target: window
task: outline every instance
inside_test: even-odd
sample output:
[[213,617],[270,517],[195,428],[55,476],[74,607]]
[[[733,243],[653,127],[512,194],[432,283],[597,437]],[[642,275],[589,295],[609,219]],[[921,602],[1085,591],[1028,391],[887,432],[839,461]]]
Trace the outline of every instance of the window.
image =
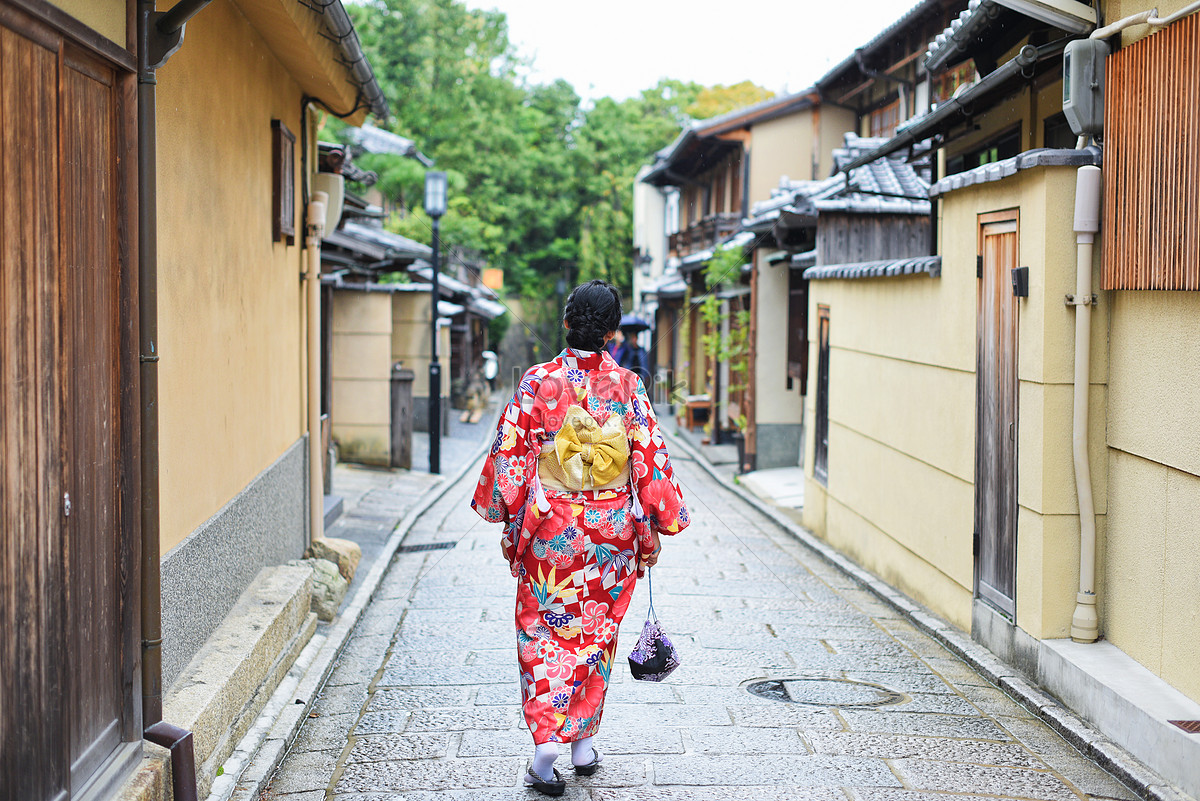
[[1019,154],[1021,146],[1021,126],[1019,125],[1006,131],[993,139],[966,152],[947,159],[946,175],[951,175],[1013,157]]
[[295,137],[280,120],[272,120],[273,209],[272,213],[273,233],[273,241],[284,241],[289,245],[294,244],[295,232],[295,187],[294,182],[295,168]]
[[869,137],[889,137],[893,136],[900,122],[900,102],[898,98],[891,103],[870,113],[869,118]]
[[933,86],[931,103],[939,104],[952,97],[959,87],[973,83],[976,76],[976,69],[974,61],[969,59],[961,64],[945,72],[933,79]]
[[730,180],[731,184],[730,201],[730,211],[737,213],[746,214],[747,210],[743,208],[743,196],[742,192],[743,174],[743,156],[741,150],[735,152],[730,165]]
[[807,395],[808,352],[807,323],[808,281],[803,278],[803,269],[790,269],[789,274],[789,287],[787,357],[787,386],[790,391],[798,381],[801,396]]
[[1046,118],[1043,123],[1043,147],[1058,149],[1072,149],[1076,146],[1077,138],[1071,130],[1064,113],[1060,112]]
[[829,341],[830,311],[827,305],[817,305],[818,321],[818,365],[815,430],[814,435],[814,477],[824,485],[828,485],[829,395]]

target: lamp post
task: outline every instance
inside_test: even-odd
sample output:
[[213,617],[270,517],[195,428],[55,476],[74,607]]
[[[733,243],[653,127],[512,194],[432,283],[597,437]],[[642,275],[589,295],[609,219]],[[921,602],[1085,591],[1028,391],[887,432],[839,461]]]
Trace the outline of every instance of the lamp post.
[[441,404],[440,396],[441,372],[438,356],[438,314],[440,266],[439,262],[440,244],[439,228],[440,218],[446,211],[447,181],[446,173],[441,171],[428,171],[425,177],[425,209],[432,221],[431,327],[431,359],[429,369],[429,450],[430,472],[436,474],[440,473]]
[[562,317],[564,310],[564,305],[567,288],[567,282],[565,278],[561,278],[556,282],[557,314],[558,318],[556,321],[556,334],[557,352],[563,351],[563,324]]

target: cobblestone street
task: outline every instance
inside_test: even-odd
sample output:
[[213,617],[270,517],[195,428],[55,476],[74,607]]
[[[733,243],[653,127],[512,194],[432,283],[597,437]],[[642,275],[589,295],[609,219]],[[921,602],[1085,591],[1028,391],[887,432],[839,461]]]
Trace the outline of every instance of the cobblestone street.
[[[624,662],[644,619],[647,598],[644,583],[629,609],[597,744],[607,759],[592,778],[575,779],[566,747],[557,765],[569,785],[565,798],[609,801],[644,799],[823,799],[889,801],[924,798],[1133,799],[1134,795],[1016,703],[848,577],[823,561],[676,451],[676,471],[695,521],[686,532],[666,542],[661,564],[654,570],[657,612],[679,648],[685,664],[662,685],[634,682]],[[467,506],[476,475],[473,469],[413,527],[264,798],[291,801],[463,798],[487,801],[540,797],[520,785],[532,748],[519,714],[513,626],[513,581],[501,559],[497,527],[483,523]]]

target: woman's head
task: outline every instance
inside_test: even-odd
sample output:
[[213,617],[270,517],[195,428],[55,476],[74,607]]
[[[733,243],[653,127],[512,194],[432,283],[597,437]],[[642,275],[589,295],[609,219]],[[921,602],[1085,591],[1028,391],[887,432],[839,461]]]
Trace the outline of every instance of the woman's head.
[[621,300],[616,287],[602,280],[596,279],[580,285],[572,291],[566,302],[563,318],[567,326],[566,340],[568,345],[576,350],[599,351],[604,347],[608,335],[618,329],[622,313]]

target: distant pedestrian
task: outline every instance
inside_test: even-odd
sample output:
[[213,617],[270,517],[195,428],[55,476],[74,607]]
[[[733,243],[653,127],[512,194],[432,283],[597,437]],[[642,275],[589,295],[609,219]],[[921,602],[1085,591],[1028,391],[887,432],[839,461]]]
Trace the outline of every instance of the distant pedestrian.
[[602,350],[615,358],[617,353],[624,343],[624,334],[618,329],[610,339],[606,342]]
[[603,757],[594,746],[611,672],[616,662],[618,628],[630,602],[638,576],[659,560],[661,534],[675,534],[690,522],[646,389],[637,377],[619,366],[603,348],[616,332],[621,316],[620,296],[612,285],[596,280],[577,287],[567,300],[563,319],[568,347],[553,360],[529,369],[504,412],[471,505],[486,521],[506,523],[500,544],[517,583],[516,624],[523,713],[536,748],[524,783],[546,795],[562,795],[566,785],[554,766],[559,743],[570,742],[572,763],[577,776],[596,773]]
[[649,360],[646,352],[639,344],[637,340],[637,331],[631,328],[624,328],[617,331],[622,341],[613,354],[615,359],[621,367],[629,370],[639,377],[648,389],[651,385],[651,378],[649,368]]

